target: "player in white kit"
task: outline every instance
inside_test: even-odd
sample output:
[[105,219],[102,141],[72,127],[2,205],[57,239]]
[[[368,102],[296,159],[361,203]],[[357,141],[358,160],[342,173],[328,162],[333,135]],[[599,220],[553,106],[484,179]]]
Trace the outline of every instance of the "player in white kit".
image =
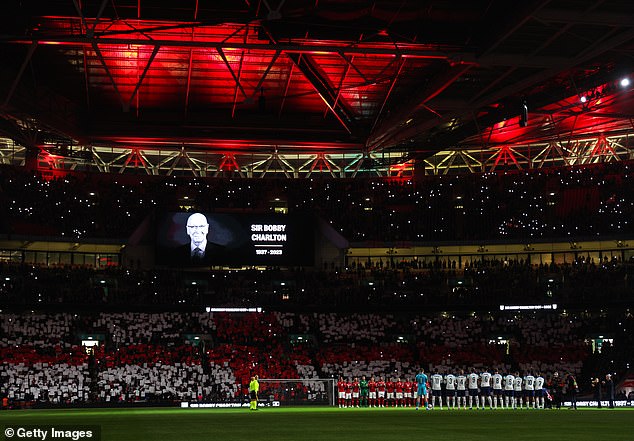
[[534,406],[534,386],[535,378],[529,370],[524,379],[524,397],[525,395],[527,410]]
[[535,402],[536,408],[543,409],[544,407],[544,393],[543,386],[545,381],[543,376],[540,372],[535,379]]
[[439,406],[442,411],[442,388],[443,376],[437,372],[439,370],[435,370],[433,375],[431,377],[431,382],[432,396],[431,405],[433,409],[435,406],[436,400],[438,400]]
[[509,373],[504,377],[504,396],[505,408],[509,409],[513,407],[514,403],[514,381],[515,377]]
[[444,380],[445,382],[447,405],[448,409],[456,407],[456,392],[457,380],[456,376],[452,374],[446,375]]
[[472,371],[467,377],[468,381],[469,397],[469,408],[472,409],[473,403],[474,396],[476,400],[476,408],[479,408],[479,398],[478,383],[479,377],[474,368]]
[[519,403],[519,408],[521,409],[523,405],[523,391],[522,386],[523,380],[519,373],[520,372],[516,372],[514,382],[514,393],[513,408],[516,409]]
[[496,369],[492,377],[493,389],[493,406],[496,410],[498,406],[498,400],[501,408],[503,407],[502,398],[502,382],[503,378]]
[[458,404],[457,407],[460,408],[460,403],[462,400],[463,409],[466,409],[466,390],[467,378],[464,374],[464,372],[462,369],[459,374],[456,378],[456,391]]
[[492,375],[486,370],[480,374],[480,385],[481,407],[483,411],[487,401],[490,409],[492,408],[491,397],[491,379]]

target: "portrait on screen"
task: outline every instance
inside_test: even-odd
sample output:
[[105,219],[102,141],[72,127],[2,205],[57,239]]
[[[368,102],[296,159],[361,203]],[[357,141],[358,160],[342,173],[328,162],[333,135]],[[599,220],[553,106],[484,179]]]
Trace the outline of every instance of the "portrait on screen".
[[175,251],[176,255],[173,258],[185,265],[190,264],[193,266],[208,264],[222,260],[221,253],[225,250],[223,246],[208,240],[208,237],[210,228],[208,219],[203,213],[194,213],[187,217],[185,228],[186,235],[189,237],[189,242],[178,247]]
[[313,261],[313,232],[310,221],[289,216],[266,214],[233,214],[192,212],[186,213],[180,212],[157,215],[156,240],[156,251],[155,256],[157,264],[175,267],[187,267],[225,265],[302,265]]

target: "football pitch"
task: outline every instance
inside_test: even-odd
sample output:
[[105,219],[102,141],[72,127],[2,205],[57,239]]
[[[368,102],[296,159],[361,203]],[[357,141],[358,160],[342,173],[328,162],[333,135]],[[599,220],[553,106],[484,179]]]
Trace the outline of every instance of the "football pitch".
[[[581,409],[577,411],[567,410],[472,410],[435,410],[429,411],[409,409],[266,408],[255,411],[244,409],[136,409],[29,410],[0,412],[2,430],[24,426],[100,426],[102,441],[148,440],[218,441],[251,440],[255,441],[338,440],[380,441],[399,440],[481,440],[485,441],[508,440],[554,440],[559,441],[634,440],[634,410],[619,409],[615,410]],[[17,436],[8,437],[5,431],[4,440],[26,440]]]

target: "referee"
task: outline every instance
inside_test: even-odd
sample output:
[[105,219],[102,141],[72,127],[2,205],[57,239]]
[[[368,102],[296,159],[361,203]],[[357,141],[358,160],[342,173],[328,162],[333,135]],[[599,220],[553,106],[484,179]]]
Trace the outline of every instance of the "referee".
[[259,385],[258,376],[256,375],[252,377],[249,386],[250,406],[250,410],[258,410],[257,407],[258,395],[259,389]]

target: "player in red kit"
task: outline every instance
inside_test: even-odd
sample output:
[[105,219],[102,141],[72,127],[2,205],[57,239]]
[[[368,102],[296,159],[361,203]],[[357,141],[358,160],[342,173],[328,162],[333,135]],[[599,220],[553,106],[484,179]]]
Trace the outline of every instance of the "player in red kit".
[[368,383],[369,395],[369,406],[372,407],[376,407],[377,391],[377,383],[374,378],[373,375]]
[[351,381],[346,382],[346,407],[351,407],[352,405],[352,395],[353,383],[351,379],[349,380]]
[[352,385],[352,406],[360,407],[359,406],[360,388],[359,381],[357,377],[355,377],[353,382]]
[[395,407],[404,407],[404,393],[403,395],[404,386],[403,382],[398,377],[394,385],[395,391]]
[[380,377],[380,379],[377,383],[377,387],[378,405],[380,407],[384,407],[385,403],[386,387],[386,382],[385,382],[383,377]]
[[345,407],[346,405],[345,398],[346,400],[346,383],[343,378],[344,377],[339,377],[339,381],[337,382],[338,398],[338,402],[339,408]]
[[387,394],[386,399],[386,405],[387,407],[394,406],[395,402],[395,397],[394,393],[395,389],[395,382],[390,379],[386,383]]
[[403,385],[404,389],[404,405],[408,407],[411,407],[412,403],[413,391],[414,386],[410,379],[408,378],[407,378]]

